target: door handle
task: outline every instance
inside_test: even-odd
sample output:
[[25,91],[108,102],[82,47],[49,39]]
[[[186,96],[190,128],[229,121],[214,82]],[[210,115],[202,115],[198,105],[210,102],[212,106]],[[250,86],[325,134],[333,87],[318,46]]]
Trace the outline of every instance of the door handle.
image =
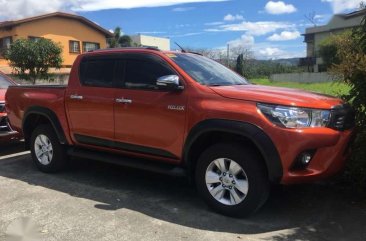
[[83,99],[83,96],[77,95],[70,95],[70,99],[81,100]]
[[77,95],[70,95],[70,99],[81,100],[83,99],[83,96]]
[[130,99],[121,98],[117,98],[116,100],[115,98],[116,103],[118,103],[131,104],[132,102],[132,100]]

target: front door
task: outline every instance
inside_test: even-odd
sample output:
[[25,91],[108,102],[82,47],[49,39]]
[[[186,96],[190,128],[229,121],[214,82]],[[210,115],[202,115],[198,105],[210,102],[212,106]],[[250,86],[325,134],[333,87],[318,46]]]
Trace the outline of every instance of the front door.
[[140,153],[171,158],[175,158],[180,157],[182,148],[185,128],[187,95],[185,91],[169,91],[157,90],[156,81],[161,76],[177,74],[164,60],[157,56],[153,55],[128,54],[121,62],[123,75],[121,87],[116,90],[115,97],[115,139],[121,148]]

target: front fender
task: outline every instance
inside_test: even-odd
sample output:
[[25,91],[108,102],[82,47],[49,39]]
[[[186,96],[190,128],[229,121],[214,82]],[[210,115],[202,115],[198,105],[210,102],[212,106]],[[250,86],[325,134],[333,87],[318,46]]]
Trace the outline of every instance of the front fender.
[[277,149],[272,141],[268,135],[260,128],[252,124],[244,122],[220,119],[208,119],[210,120],[205,120],[195,125],[191,130],[186,140],[183,151],[183,160],[186,165],[191,166],[192,164],[192,160],[189,160],[190,151],[193,145],[198,138],[202,135],[206,134],[210,132],[218,132],[229,133],[237,135],[242,136],[249,140],[257,147],[263,158],[267,169],[270,181],[275,182],[279,182],[282,177],[283,173],[282,163]]

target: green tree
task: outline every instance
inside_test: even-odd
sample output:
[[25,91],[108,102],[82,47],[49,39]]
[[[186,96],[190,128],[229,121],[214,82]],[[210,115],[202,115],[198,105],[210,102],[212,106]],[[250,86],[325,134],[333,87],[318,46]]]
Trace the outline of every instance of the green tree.
[[49,79],[49,73],[48,75],[49,68],[54,68],[59,69],[63,61],[61,56],[62,52],[62,47],[58,44],[48,39],[42,38],[36,41],[27,39],[20,39],[15,41],[5,53],[5,58],[10,62],[10,66],[13,68],[15,73],[19,75],[23,79],[32,81],[34,85],[37,79]]
[[108,43],[110,48],[125,47],[129,47],[133,46],[133,43],[131,37],[127,35],[124,35],[120,27],[116,27],[114,30],[114,37],[108,39]]
[[236,62],[236,67],[235,69],[237,73],[243,76],[244,76],[244,56],[245,55],[242,54],[238,55]]
[[323,60],[324,64],[326,68],[330,68],[333,64],[339,64],[341,60],[339,58],[337,52],[338,54],[338,47],[336,41],[339,37],[344,38],[349,38],[352,33],[351,31],[347,31],[340,35],[333,35],[326,39],[322,41],[319,47],[319,55]]
[[122,35],[124,36],[121,36],[118,42],[121,48],[122,47],[132,47],[133,45],[133,43],[131,37],[127,35]]

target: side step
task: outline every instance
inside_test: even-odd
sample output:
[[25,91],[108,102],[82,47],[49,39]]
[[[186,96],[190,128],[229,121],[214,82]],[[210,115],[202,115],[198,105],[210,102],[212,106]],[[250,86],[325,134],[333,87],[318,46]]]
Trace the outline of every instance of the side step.
[[129,157],[103,152],[84,149],[74,148],[68,149],[68,155],[79,158],[88,159],[119,165],[131,168],[144,170],[162,174],[171,176],[180,177],[185,177],[186,175],[185,169],[181,167],[164,163],[160,163],[156,161]]
[[[0,137],[4,137],[17,134],[17,132],[15,131],[9,131],[7,132],[0,132]],[[0,126],[1,129],[3,127],[1,126]]]

